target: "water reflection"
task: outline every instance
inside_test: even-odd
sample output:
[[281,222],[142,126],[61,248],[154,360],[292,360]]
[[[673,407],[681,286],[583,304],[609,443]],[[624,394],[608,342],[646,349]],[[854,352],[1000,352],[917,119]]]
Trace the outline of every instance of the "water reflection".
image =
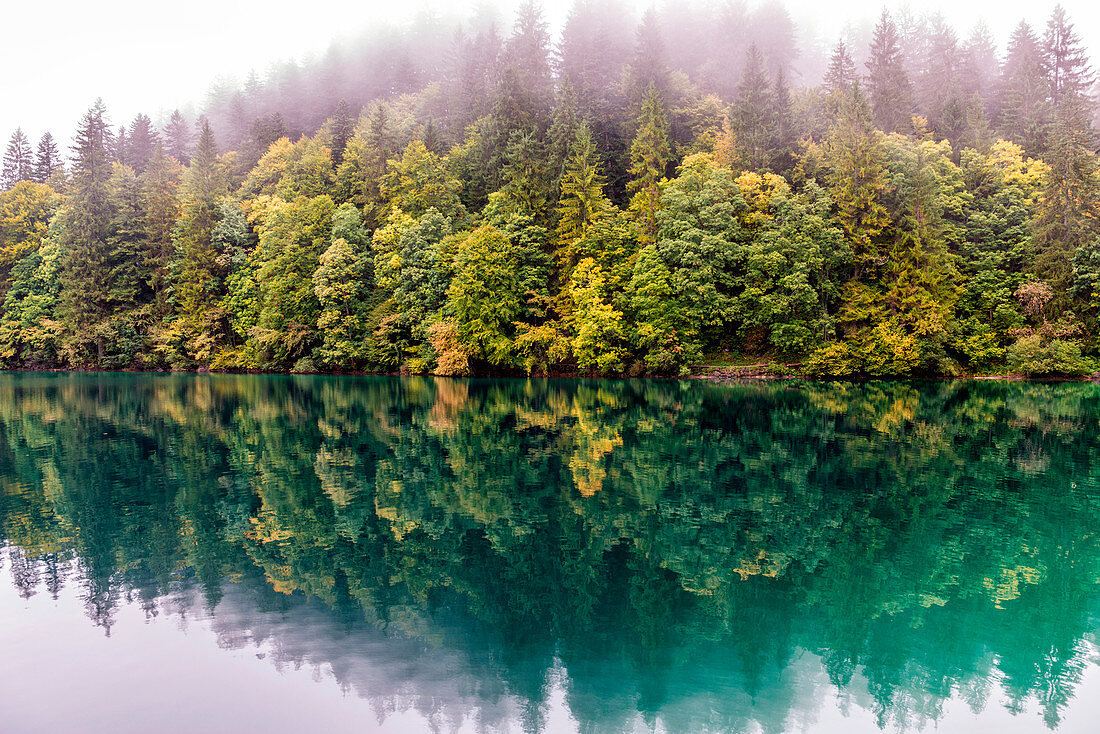
[[376,702],[382,714],[413,705],[441,728],[473,718],[484,728],[545,729],[547,697],[558,689],[581,730],[776,731],[811,724],[823,697],[868,710],[883,728],[917,728],[942,719],[946,705],[964,702],[979,720],[1005,708],[1056,729],[1093,662],[1100,566],[1100,387],[1092,385],[967,382],[715,386],[672,382],[451,381],[434,379],[97,375],[2,375],[0,379],[0,527],[13,585],[24,598],[78,587],[88,617],[109,633],[120,609],[138,605],[149,617],[198,604],[227,647],[270,642],[275,664],[323,664],[340,685]]

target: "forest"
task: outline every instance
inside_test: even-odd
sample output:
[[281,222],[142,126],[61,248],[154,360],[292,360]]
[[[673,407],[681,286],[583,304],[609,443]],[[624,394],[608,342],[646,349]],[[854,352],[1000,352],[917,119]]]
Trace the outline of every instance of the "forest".
[[1085,375],[1100,370],[1100,191],[1093,72],[1085,41],[1060,5],[1042,27],[1020,22],[1002,51],[984,25],[963,37],[940,16],[882,12],[865,43],[839,41],[818,80],[796,70],[798,29],[779,4],[674,4],[636,16],[614,0],[577,0],[559,33],[553,35],[536,1],[526,0],[505,24],[475,14],[459,22],[444,19],[375,34],[349,50],[214,89],[197,115],[177,111],[158,125],[145,113],[117,126],[99,100],[79,120],[68,156],[49,132],[36,145],[18,128],[7,143],[0,185],[0,367],[9,369],[176,370],[486,374],[683,375],[700,365],[766,361],[779,370],[819,376]]

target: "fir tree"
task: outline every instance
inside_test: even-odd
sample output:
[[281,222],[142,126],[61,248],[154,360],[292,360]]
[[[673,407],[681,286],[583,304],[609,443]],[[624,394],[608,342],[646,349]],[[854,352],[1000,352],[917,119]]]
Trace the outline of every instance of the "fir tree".
[[159,137],[149,117],[143,114],[138,114],[130,124],[127,136],[128,140],[124,162],[140,174],[144,172],[155,151],[159,141]]
[[754,43],[748,50],[737,97],[732,109],[731,121],[738,156],[745,168],[756,170],[767,168],[770,163],[770,146],[774,121],[772,117],[773,105],[771,84],[764,63],[764,57]]
[[911,86],[905,67],[896,26],[885,8],[875,29],[867,65],[870,102],[877,123],[884,132],[906,131],[910,128]]
[[1021,22],[1014,30],[1009,42],[1007,56],[1002,72],[998,102],[997,124],[1002,134],[1008,139],[1020,144],[1030,155],[1038,155],[1045,151],[1047,131],[1050,119],[1049,86],[1044,69],[1044,53],[1039,40],[1026,22]]
[[573,144],[571,154],[562,177],[558,208],[558,220],[557,231],[564,260],[564,268],[567,272],[575,263],[570,246],[585,236],[590,226],[609,211],[610,203],[604,193],[605,182],[600,169],[600,165],[593,139],[587,125],[581,125]]
[[338,166],[342,163],[348,143],[354,133],[355,127],[355,121],[351,114],[350,107],[345,99],[341,99],[334,113],[332,121],[332,141],[331,152],[334,166]]
[[21,128],[17,128],[9,140],[3,161],[3,168],[0,174],[0,186],[8,191],[21,181],[29,181],[35,177],[34,162],[31,151],[29,141]]
[[1054,9],[1047,25],[1043,43],[1045,58],[1049,92],[1056,109],[1067,99],[1078,99],[1086,96],[1094,80],[1094,76],[1090,67],[1087,51],[1061,5],[1057,5]]
[[35,180],[40,183],[48,183],[56,177],[64,172],[64,165],[55,141],[51,133],[46,131],[40,139],[37,149],[35,163]]
[[165,151],[179,162],[185,165],[189,163],[189,155],[191,148],[192,134],[185,120],[177,108],[172,114],[164,130],[164,141]]
[[660,203],[659,184],[665,176],[672,159],[667,122],[659,93],[655,85],[651,84],[643,102],[641,115],[638,120],[638,128],[631,147],[631,179],[627,189],[635,194],[630,205],[639,220],[645,242],[655,242],[657,229],[657,213]]
[[823,79],[822,88],[829,97],[835,99],[848,93],[859,84],[859,80],[854,63],[844,41],[840,40],[836,45],[830,58],[830,62]]
[[[106,317],[115,305],[111,296],[111,260],[108,242],[112,218],[109,183],[112,171],[109,147],[110,129],[105,118],[106,112],[101,100],[97,100],[81,119],[72,148],[72,175],[68,213],[63,241],[65,275],[61,297],[73,325],[84,326],[93,325]],[[94,340],[98,359],[104,356],[107,345],[101,336]]]

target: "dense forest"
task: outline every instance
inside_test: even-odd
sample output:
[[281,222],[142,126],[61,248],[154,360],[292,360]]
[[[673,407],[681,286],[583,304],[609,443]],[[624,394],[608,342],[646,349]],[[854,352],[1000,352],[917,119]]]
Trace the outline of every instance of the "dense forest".
[[700,364],[766,359],[818,375],[1086,374],[1100,359],[1100,195],[1092,70],[1084,42],[1060,5],[1042,28],[1019,23],[1003,53],[983,26],[964,39],[940,17],[882,13],[865,48],[838,42],[819,85],[808,85],[795,71],[797,29],[779,5],[703,4],[634,16],[612,0],[577,0],[558,37],[552,37],[536,3],[528,0],[505,29],[480,17],[380,34],[353,53],[276,68],[268,78],[215,89],[197,120],[176,112],[159,127],[145,114],[118,128],[98,101],[80,120],[67,160],[49,133],[36,146],[18,129],[6,148],[0,197],[0,367],[19,368],[413,372],[446,375],[497,373],[681,374]]

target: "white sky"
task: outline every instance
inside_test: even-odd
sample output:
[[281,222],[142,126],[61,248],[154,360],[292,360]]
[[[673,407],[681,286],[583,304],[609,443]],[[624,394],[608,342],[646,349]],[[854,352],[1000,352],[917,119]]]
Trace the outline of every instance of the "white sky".
[[[242,78],[253,68],[262,76],[270,64],[282,59],[321,55],[335,37],[354,35],[377,24],[400,23],[427,7],[450,10],[475,7],[479,0],[314,0],[290,2],[283,0],[59,0],[0,0],[0,24],[5,29],[0,47],[0,65],[4,79],[0,94],[0,147],[19,124],[35,144],[41,132],[50,129],[60,141],[68,140],[81,115],[97,97],[102,97],[115,124],[129,121],[140,110],[158,120],[166,111],[200,101],[219,74]],[[909,3],[915,11],[942,9],[962,37],[979,18],[984,18],[1002,44],[1019,18],[1026,18],[1040,30],[1055,3],[1031,0],[938,0]],[[786,7],[801,29],[825,39],[837,38],[846,23],[871,23],[882,7],[882,2],[831,2],[827,0],[787,0]],[[1100,36],[1100,3],[1077,0],[1063,1],[1081,36],[1098,49]],[[557,26],[563,20],[573,0],[543,0],[544,13]],[[652,0],[626,0],[640,9],[652,4]],[[678,0],[656,0],[656,4],[674,3]]]

